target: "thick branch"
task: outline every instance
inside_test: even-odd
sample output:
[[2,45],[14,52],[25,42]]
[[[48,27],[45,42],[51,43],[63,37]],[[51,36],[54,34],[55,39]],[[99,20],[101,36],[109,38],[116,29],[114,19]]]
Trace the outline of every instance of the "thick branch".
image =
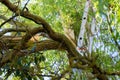
[[[19,57],[26,56],[26,55],[40,51],[49,50],[54,50],[59,49],[57,50],[62,49],[64,50],[65,48],[62,46],[60,46],[61,44],[55,41],[51,40],[43,40],[45,41],[41,41],[38,43],[37,44],[35,49],[34,52],[29,51],[31,50],[25,49],[24,51],[22,50],[15,50],[11,52],[7,53],[3,56],[1,61],[0,62],[0,67],[1,67],[7,62],[12,61],[13,57],[18,56]],[[16,46],[16,44],[15,44],[11,46]],[[33,41],[33,45],[34,47],[34,43]],[[9,45],[10,47],[10,44]],[[28,46],[28,48],[29,48],[29,47]]]
[[62,42],[66,45],[68,52],[70,52],[72,56],[79,57],[81,57],[78,52],[77,52],[75,47],[74,46],[69,40],[67,37],[61,34],[55,33],[51,28],[51,27],[45,20],[38,16],[32,14],[26,11],[21,11],[21,10],[17,8],[17,6],[12,4],[9,0],[0,0],[0,2],[1,2],[11,10],[12,12],[16,13],[17,16],[18,14],[22,16],[35,22],[36,23],[41,25],[41,23],[48,34],[53,40],[57,41]]
[[[65,48],[66,47],[62,46],[62,44],[52,40],[46,40],[38,42],[34,51],[29,53],[29,54],[32,53],[40,51],[51,50],[57,50],[58,48],[58,50],[62,49],[65,50]],[[18,57],[24,56],[27,54],[25,53],[26,54],[21,53],[17,54],[20,56]],[[34,46],[34,42],[33,44],[32,48]],[[26,45],[28,46],[30,45]],[[28,47],[28,48],[29,48],[30,47]],[[28,51],[29,51],[29,50],[28,49]]]

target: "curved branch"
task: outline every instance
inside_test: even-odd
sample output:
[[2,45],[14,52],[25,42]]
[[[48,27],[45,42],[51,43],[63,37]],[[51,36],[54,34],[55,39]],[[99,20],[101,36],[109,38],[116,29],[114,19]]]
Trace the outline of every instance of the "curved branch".
[[32,14],[26,11],[21,11],[21,10],[17,8],[17,6],[12,4],[9,0],[0,0],[0,2],[4,4],[6,6],[13,12],[17,15],[21,15],[23,17],[31,20],[38,24],[43,25],[44,28],[49,36],[54,40],[59,42],[63,42],[67,48],[68,52],[70,52],[70,55],[73,56],[81,58],[82,57],[76,50],[76,48],[69,40],[65,35],[54,32],[51,27],[45,20],[38,16]]
[[5,29],[0,32],[0,37],[3,36],[2,39],[4,36],[3,35],[8,32],[26,32],[26,33],[25,37],[24,35],[21,41],[21,46],[23,46],[27,41],[28,43],[29,38],[30,40],[31,38],[32,37],[36,34],[41,32],[45,32],[45,30],[41,27],[36,27],[38,28],[28,29],[30,30],[24,29],[19,29],[11,28]]

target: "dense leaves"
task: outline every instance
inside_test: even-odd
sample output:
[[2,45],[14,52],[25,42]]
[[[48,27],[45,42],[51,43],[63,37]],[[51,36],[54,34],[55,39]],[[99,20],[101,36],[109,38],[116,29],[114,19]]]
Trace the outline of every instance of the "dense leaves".
[[[22,80],[50,80],[48,79],[57,80],[84,80],[93,79],[106,80],[110,79],[115,80],[119,79],[120,71],[120,60],[119,56],[120,52],[120,26],[119,28],[120,22],[120,0],[91,0],[90,5],[87,22],[86,26],[91,27],[92,23],[91,24],[93,16],[96,21],[96,26],[94,36],[92,47],[92,52],[90,55],[87,51],[84,53],[78,53],[76,49],[77,47],[77,43],[78,36],[81,30],[80,29],[86,0],[9,0],[3,1],[5,0],[0,0],[0,53],[1,51],[0,58],[0,74],[3,79]],[[84,47],[88,47],[89,43],[88,40],[91,33],[90,28],[88,28],[85,33],[84,42]],[[13,4],[9,5],[5,5],[9,1]],[[14,7],[13,5],[17,6],[13,9],[9,7]],[[70,34],[70,33],[72,33],[72,39]],[[80,49],[86,50],[85,48]],[[45,28],[47,24],[47,29]]]

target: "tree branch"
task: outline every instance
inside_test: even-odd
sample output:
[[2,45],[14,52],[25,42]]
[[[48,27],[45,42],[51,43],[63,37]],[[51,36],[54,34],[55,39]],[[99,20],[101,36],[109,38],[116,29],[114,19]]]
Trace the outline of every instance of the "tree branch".
[[27,32],[25,31],[27,30],[23,29],[18,28],[20,29],[13,28],[9,28],[7,29],[3,29],[0,33],[0,37],[4,35],[5,33],[12,32]]
[[13,12],[17,15],[19,14],[20,15],[23,17],[24,17],[33,21],[38,24],[43,25],[44,28],[49,36],[54,40],[59,42],[63,42],[67,48],[68,52],[72,53],[70,55],[81,58],[82,56],[77,52],[75,47],[74,46],[65,35],[54,32],[51,27],[45,20],[38,16],[32,14],[26,11],[22,11],[21,13],[21,10],[17,8],[17,6],[12,4],[9,0],[0,0],[0,2],[4,4],[6,6]]
[[[53,50],[54,49],[54,50],[57,50],[58,49],[59,50],[59,49],[62,49],[65,50],[65,47],[64,46],[60,46],[62,44],[52,40],[44,40],[44,41],[40,41],[39,43],[37,43],[35,50],[32,52],[30,50],[26,49],[23,51],[22,50],[14,50],[12,52],[7,53],[5,55],[3,55],[2,60],[0,61],[0,67],[2,67],[3,65],[11,61],[14,59],[13,57],[17,56],[17,57],[22,57],[32,53],[34,53],[39,51],[44,51],[44,50]],[[13,47],[16,46],[16,44],[12,45]],[[9,44],[9,48],[11,46],[11,44]],[[33,42],[33,44],[35,43]],[[33,45],[34,46],[34,45]],[[29,47],[28,47],[29,48]],[[26,50],[26,51],[25,51]]]
[[0,28],[5,24],[15,18],[17,15],[15,15],[5,21],[0,25]]

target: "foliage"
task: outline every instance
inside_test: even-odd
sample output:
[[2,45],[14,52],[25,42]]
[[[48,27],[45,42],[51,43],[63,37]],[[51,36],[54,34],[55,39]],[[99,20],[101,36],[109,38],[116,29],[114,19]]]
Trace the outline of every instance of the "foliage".
[[[65,37],[66,33],[65,34],[64,28],[70,29],[74,31],[75,39],[74,39],[76,43],[79,33],[80,27],[84,10],[84,7],[86,0],[9,0],[3,1],[5,0],[0,0],[0,26],[1,30],[0,35],[0,53],[1,51],[0,60],[0,74],[4,79],[8,79],[17,80],[39,80],[37,79],[43,80],[47,79],[58,80],[68,80],[66,79],[74,80],[78,80],[97,79],[102,80],[103,78],[108,79],[118,80],[120,76],[120,65],[119,67],[120,60],[119,56],[120,50],[120,27],[119,29],[120,21],[120,0],[91,0],[91,7],[95,9],[94,13],[90,8],[88,18],[88,24],[91,25],[92,17],[94,16],[96,20],[96,32],[94,36],[94,39],[92,47],[92,52],[89,56],[89,53],[81,55],[76,52],[76,44],[73,46],[70,39]],[[18,11],[8,9],[7,5],[3,5],[8,1],[11,1],[12,4],[17,6]],[[87,38],[88,31],[86,31],[85,40],[88,41],[88,36]],[[46,28],[45,25],[49,26],[47,25],[50,24],[50,26]],[[23,15],[22,12],[26,12]],[[31,13],[32,15],[28,17]],[[37,15],[37,18],[34,16]],[[48,28],[51,27],[51,29]],[[87,46],[87,44],[84,45]],[[37,37],[38,34],[38,39]]]

